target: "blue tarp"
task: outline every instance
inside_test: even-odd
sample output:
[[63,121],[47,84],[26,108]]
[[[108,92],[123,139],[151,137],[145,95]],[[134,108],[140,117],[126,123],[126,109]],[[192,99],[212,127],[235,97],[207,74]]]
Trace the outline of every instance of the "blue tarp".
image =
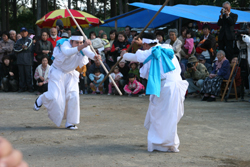
[[[185,5],[181,4],[179,5],[171,6],[167,6],[160,12],[170,15],[172,15],[193,20],[204,22],[206,22],[217,23],[220,13],[222,7],[213,6],[203,5],[194,6],[192,5]],[[236,10],[231,9],[231,12],[238,14],[238,18],[237,23],[239,23],[250,22],[250,13],[242,11]],[[157,11],[160,9],[161,5],[153,5],[144,3],[140,3],[136,2],[131,4],[130,5],[138,7],[155,11]]]
[[[161,12],[151,24],[148,28],[155,28],[164,25],[177,19],[180,17],[203,22],[217,23],[220,13],[221,7],[202,5],[195,6],[191,5],[186,5],[180,4],[173,6],[165,6]],[[134,28],[141,28],[145,27],[150,20],[159,9],[160,9],[161,5],[154,5],[137,2],[129,4],[140,8],[124,14],[107,20],[106,19],[104,24],[100,26],[107,27],[115,27],[115,19],[117,19],[117,27],[124,27],[128,25]],[[238,18],[237,23],[250,22],[250,13],[242,11],[236,10],[231,9],[231,12],[238,14]]]

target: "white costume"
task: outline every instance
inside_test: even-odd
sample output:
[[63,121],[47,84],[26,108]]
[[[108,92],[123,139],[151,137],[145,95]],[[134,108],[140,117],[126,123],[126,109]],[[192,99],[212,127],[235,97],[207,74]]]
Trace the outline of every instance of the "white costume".
[[61,124],[63,118],[66,118],[66,124],[79,124],[80,120],[79,91],[78,85],[79,79],[79,73],[75,69],[79,66],[80,68],[88,63],[88,57],[94,59],[95,54],[91,51],[89,46],[83,49],[82,51],[85,56],[84,56],[78,51],[77,47],[72,48],[71,43],[70,45],[70,40],[66,40],[60,47],[56,46],[54,50],[53,57],[55,58],[51,67],[49,73],[48,91],[41,95],[37,101],[42,101],[42,103],[47,109],[49,118],[59,127]]
[[[178,61],[175,55],[172,60],[173,65],[175,66],[175,70],[165,73],[163,71],[162,63],[160,63],[161,83],[161,87],[160,98],[154,95],[150,95],[150,102],[147,113],[145,121],[144,126],[148,131],[148,151],[158,150],[161,151],[166,151],[179,152],[178,148],[180,143],[179,138],[177,134],[177,125],[184,113],[184,104],[185,94],[188,87],[188,82],[183,80],[180,75],[181,69]],[[129,53],[124,54],[124,59],[130,61],[134,61],[143,63],[151,54],[152,48],[148,50],[143,51],[139,49],[135,54]],[[144,64],[140,71],[140,77],[148,79],[149,71],[151,63],[151,59],[148,63]],[[169,44],[164,44],[160,46],[163,48],[172,48]]]

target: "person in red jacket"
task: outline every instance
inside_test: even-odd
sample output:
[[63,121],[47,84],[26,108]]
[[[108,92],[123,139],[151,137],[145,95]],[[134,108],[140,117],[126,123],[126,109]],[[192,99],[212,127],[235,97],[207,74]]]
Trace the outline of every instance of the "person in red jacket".
[[47,39],[48,42],[49,40],[52,44],[54,49],[55,45],[56,47],[56,42],[62,38],[60,37],[58,37],[57,34],[58,33],[56,28],[51,28],[50,31],[50,38]]
[[129,48],[130,44],[127,40],[127,37],[125,33],[123,32],[119,32],[118,35],[118,39],[119,40],[115,41],[114,42],[111,49],[111,54],[113,55],[114,59],[115,62],[113,63],[116,63],[117,57],[120,56],[121,51],[123,50],[127,50]]

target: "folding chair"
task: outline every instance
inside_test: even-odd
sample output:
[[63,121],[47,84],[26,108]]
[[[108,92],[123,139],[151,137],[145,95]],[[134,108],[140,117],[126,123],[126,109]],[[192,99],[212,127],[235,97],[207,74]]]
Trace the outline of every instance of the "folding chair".
[[[223,80],[221,88],[221,92],[223,92],[222,96],[221,101],[223,101],[227,91],[228,91],[228,89],[230,82],[232,82],[231,78],[232,80],[232,75],[233,75],[235,68],[236,64],[236,62],[233,66],[228,80]],[[235,78],[233,81],[234,93],[230,93],[230,95],[235,95],[236,100],[238,100],[237,91],[236,87]],[[223,88],[223,83],[227,83],[226,84],[225,88]]]

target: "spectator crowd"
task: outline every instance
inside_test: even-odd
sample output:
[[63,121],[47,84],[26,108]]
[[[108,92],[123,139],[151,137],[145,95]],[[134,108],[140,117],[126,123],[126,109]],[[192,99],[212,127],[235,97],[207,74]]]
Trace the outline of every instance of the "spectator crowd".
[[[237,15],[230,12],[231,7],[229,2],[225,2],[222,7],[227,10],[222,11],[217,24],[221,27],[218,43],[211,32],[211,28],[209,24],[203,24],[202,31],[199,42],[195,41],[196,35],[192,28],[188,26],[181,29],[181,34],[178,34],[177,29],[168,29],[167,34],[163,31],[155,31],[155,35],[160,44],[167,44],[171,45],[174,51],[175,55],[178,59],[182,70],[181,74],[182,78],[188,81],[189,85],[187,92],[188,96],[193,97],[200,96],[203,101],[216,101],[215,97],[220,95],[220,89],[223,81],[228,79],[234,64],[238,64],[238,58],[232,54],[232,42],[234,39],[234,26],[237,20]],[[27,91],[32,92],[36,91],[38,95],[48,90],[49,70],[50,66],[53,62],[53,50],[56,46],[56,42],[62,38],[70,38],[71,34],[71,29],[55,28],[51,28],[49,32],[44,31],[40,34],[35,34],[34,30],[22,27],[18,35],[15,30],[5,31],[1,33],[0,46],[0,78],[2,91],[22,92]],[[101,55],[104,64],[109,71],[119,59],[120,54],[122,50],[127,50],[131,44],[132,48],[129,52],[135,53],[138,49],[142,49],[142,46],[137,45],[136,38],[138,34],[136,30],[126,26],[124,31],[118,32],[115,29],[108,32],[101,30],[97,34],[93,31],[88,34],[93,46],[97,53]],[[144,96],[147,84],[147,80],[140,77],[140,68],[144,65],[137,62],[127,62],[122,59],[111,74],[111,76],[122,92],[130,96]],[[119,94],[114,88],[113,84],[109,78],[102,85],[101,83],[106,74],[99,61],[91,61],[83,67],[76,67],[79,74],[79,90],[80,94]],[[241,83],[240,68],[237,66],[236,82],[237,90],[239,90]]]

